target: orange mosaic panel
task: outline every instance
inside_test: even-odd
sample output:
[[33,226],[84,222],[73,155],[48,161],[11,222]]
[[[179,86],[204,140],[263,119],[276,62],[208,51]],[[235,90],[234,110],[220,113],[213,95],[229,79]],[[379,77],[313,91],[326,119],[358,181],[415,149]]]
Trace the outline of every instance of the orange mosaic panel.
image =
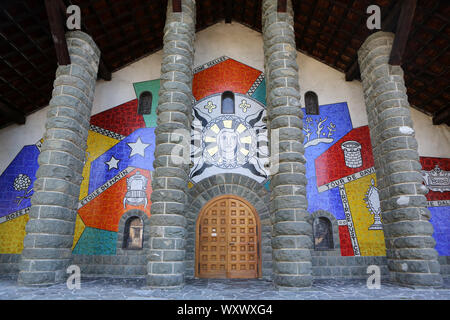
[[[130,210],[135,209],[143,211],[150,217],[150,208],[151,206],[150,195],[152,191],[150,172],[147,170],[139,169],[135,169],[105,190],[78,210],[78,212],[86,227],[98,228],[99,229],[117,232],[120,219],[124,213]],[[147,204],[142,204],[138,206],[132,205],[124,201],[127,191],[127,179],[138,172],[148,178],[146,191],[147,197]]]
[[255,69],[231,59],[228,59],[220,63],[195,74],[193,81],[193,94],[195,99],[199,100],[210,95],[226,91],[230,91],[238,93],[246,94],[252,85],[261,73],[261,71]]

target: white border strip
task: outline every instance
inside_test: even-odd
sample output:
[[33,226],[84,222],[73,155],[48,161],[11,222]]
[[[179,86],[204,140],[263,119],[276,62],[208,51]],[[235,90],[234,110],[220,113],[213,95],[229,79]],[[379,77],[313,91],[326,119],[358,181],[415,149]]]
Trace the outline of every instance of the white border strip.
[[361,178],[376,172],[375,171],[375,169],[376,168],[372,167],[361,171],[347,176],[337,180],[328,183],[318,187],[318,191],[319,193],[325,191],[330,190],[336,187],[340,187],[347,183]]
[[360,256],[360,251],[354,227],[350,210],[348,200],[344,186],[339,186],[339,190],[343,206],[349,232],[351,240],[354,253],[355,256]]
[[78,208],[79,209],[94,199],[122,178],[127,175],[135,169],[137,169],[134,167],[127,167],[127,168],[118,173],[118,174],[106,182],[101,186],[99,187],[90,194],[78,202]]

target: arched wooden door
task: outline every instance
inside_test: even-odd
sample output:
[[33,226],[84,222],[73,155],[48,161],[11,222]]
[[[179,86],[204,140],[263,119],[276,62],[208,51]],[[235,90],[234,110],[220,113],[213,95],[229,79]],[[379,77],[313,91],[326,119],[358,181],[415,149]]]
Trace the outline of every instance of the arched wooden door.
[[196,277],[203,278],[260,278],[261,270],[260,245],[260,225],[259,218],[254,208],[245,200],[239,197],[232,195],[225,195],[213,199],[206,204],[201,211],[197,220],[196,229]]

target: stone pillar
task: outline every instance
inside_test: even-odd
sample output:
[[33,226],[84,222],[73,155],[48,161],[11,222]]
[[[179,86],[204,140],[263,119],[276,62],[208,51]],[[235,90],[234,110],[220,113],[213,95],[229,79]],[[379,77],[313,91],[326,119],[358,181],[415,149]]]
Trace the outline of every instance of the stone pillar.
[[190,144],[190,128],[192,116],[192,104],[193,100],[192,89],[194,50],[195,24],[195,0],[182,0],[182,13],[172,13],[172,1],[168,1],[167,16],[164,32],[164,41],[163,58],[161,70],[161,84],[157,111],[158,117],[158,125],[155,131],[156,143],[153,180],[152,185],[153,191],[151,197],[152,201],[150,223],[150,249],[147,268],[147,283],[150,288],[181,288],[184,284],[185,262],[185,245],[186,221],[184,209],[187,198],[187,187],[189,176]]
[[[263,12],[263,33],[267,90],[268,123],[272,153],[271,158],[271,185],[270,207],[273,227],[272,236],[274,283],[280,289],[285,289],[311,286],[312,282],[311,268],[312,228],[307,208],[304,148],[303,122],[303,114],[301,109],[296,48],[293,24],[293,11],[291,1],[287,1],[287,13],[277,13],[277,0],[264,0],[262,8]],[[278,148],[277,152],[273,151]]]
[[39,168],[36,174],[37,179],[33,185],[34,193],[31,199],[30,219],[27,224],[18,280],[19,284],[28,285],[46,285],[58,283],[64,281],[67,276],[66,269],[71,261],[74,228],[83,169],[88,132],[97,74],[100,52],[92,38],[81,31],[73,31],[66,34],[67,41],[71,64],[57,68],[52,97],[49,104],[50,108],[47,115],[46,130],[42,147],[38,160]]
[[380,198],[387,253],[387,258],[392,280],[398,284],[415,287],[426,286],[439,286],[442,282],[435,244],[433,237],[433,227],[429,221],[430,215],[424,195],[427,191],[426,187],[422,185],[421,166],[409,108],[404,81],[402,68],[398,66],[392,66],[388,64],[394,37],[393,33],[377,32],[368,37],[358,52],[358,60],[360,68],[374,157],[378,188],[380,192]]

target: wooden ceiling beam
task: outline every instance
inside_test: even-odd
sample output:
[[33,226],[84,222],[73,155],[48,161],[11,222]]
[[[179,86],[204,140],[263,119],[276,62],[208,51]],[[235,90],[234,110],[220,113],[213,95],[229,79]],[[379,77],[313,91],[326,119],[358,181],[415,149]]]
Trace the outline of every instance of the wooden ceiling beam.
[[172,0],[172,8],[174,13],[181,12],[182,12],[182,9],[181,0]]
[[284,13],[286,13],[287,9],[287,0],[278,0],[277,7],[277,12]]
[[7,104],[0,101],[0,114],[5,116],[9,119],[13,121],[18,124],[25,124],[26,120],[26,118],[24,114],[16,109]]
[[432,119],[433,125],[439,125],[445,123],[448,125],[450,122],[450,108],[447,106],[446,106],[434,114],[433,118]]
[[[345,13],[341,16],[341,19],[340,19],[336,28],[334,28],[333,32],[328,40],[325,44],[325,48],[327,48],[327,54],[332,47],[331,44],[332,41],[335,40],[338,33],[339,32],[345,31],[346,30],[341,30],[344,23],[344,22],[348,22],[347,16],[350,11],[351,13],[351,9],[354,3],[353,1],[346,4],[343,8]],[[337,4],[334,2],[330,2],[330,6],[328,8],[328,12],[327,19],[332,15],[333,7]],[[342,46],[343,50],[339,50],[339,51],[334,60],[334,63],[336,63],[338,58],[339,58],[347,47],[348,46]],[[348,34],[352,37],[356,37],[356,33],[350,33]],[[326,23],[323,23],[322,26],[321,33],[324,30]],[[352,25],[352,29],[354,29],[356,25]],[[321,37],[318,33],[317,38]],[[317,49],[317,44],[318,42],[316,40],[316,47]]]
[[225,23],[229,23],[228,24],[232,22],[233,8],[233,0],[225,0]]
[[[97,78],[100,78],[106,81],[110,81],[112,78],[111,72],[107,65],[102,57],[100,57],[97,75]],[[66,3],[61,0],[60,5],[60,10],[65,13],[67,9]],[[89,34],[91,34],[82,19],[81,27]],[[101,26],[105,31],[105,28],[95,12],[95,10],[91,10],[95,13],[95,17],[100,21]],[[92,2],[90,0],[88,5],[90,9],[93,9]],[[72,5],[72,0],[68,0],[68,4]],[[124,37],[123,29],[121,27],[120,31]],[[108,37],[109,40],[111,40],[110,34],[106,33]],[[107,0],[108,2],[108,7],[111,7],[111,3]],[[114,16],[112,11],[109,12]],[[102,51],[100,48],[99,49]]]
[[[317,8],[318,2],[317,0],[313,5],[311,10],[308,14],[306,24],[305,22],[304,27],[300,36],[300,40],[301,42],[304,38],[305,34],[306,34],[308,29],[310,28],[312,19]],[[279,0],[278,3],[280,2]],[[322,25],[324,25],[323,23]]]
[[416,7],[417,5],[417,0],[403,0],[394,40],[389,61],[389,64],[398,66],[402,64],[404,54],[408,40],[411,29]]
[[61,0],[45,0],[45,4],[50,27],[50,29],[56,52],[57,60],[59,65],[66,65],[70,64],[70,58],[69,54],[66,40],[65,35],[65,21],[64,17],[61,13]]
[[105,64],[104,60],[102,59],[100,59],[99,64],[97,77],[102,79],[106,81],[110,81],[112,78],[111,72],[109,69]]
[[[386,11],[389,12],[386,16],[385,14],[381,22],[381,26],[382,30],[387,32],[392,31],[395,27],[396,20],[400,13],[402,1],[395,1],[394,5],[390,8],[386,8]],[[350,65],[345,74],[345,81],[352,81],[358,77],[360,72],[358,63],[357,54],[355,58]]]

